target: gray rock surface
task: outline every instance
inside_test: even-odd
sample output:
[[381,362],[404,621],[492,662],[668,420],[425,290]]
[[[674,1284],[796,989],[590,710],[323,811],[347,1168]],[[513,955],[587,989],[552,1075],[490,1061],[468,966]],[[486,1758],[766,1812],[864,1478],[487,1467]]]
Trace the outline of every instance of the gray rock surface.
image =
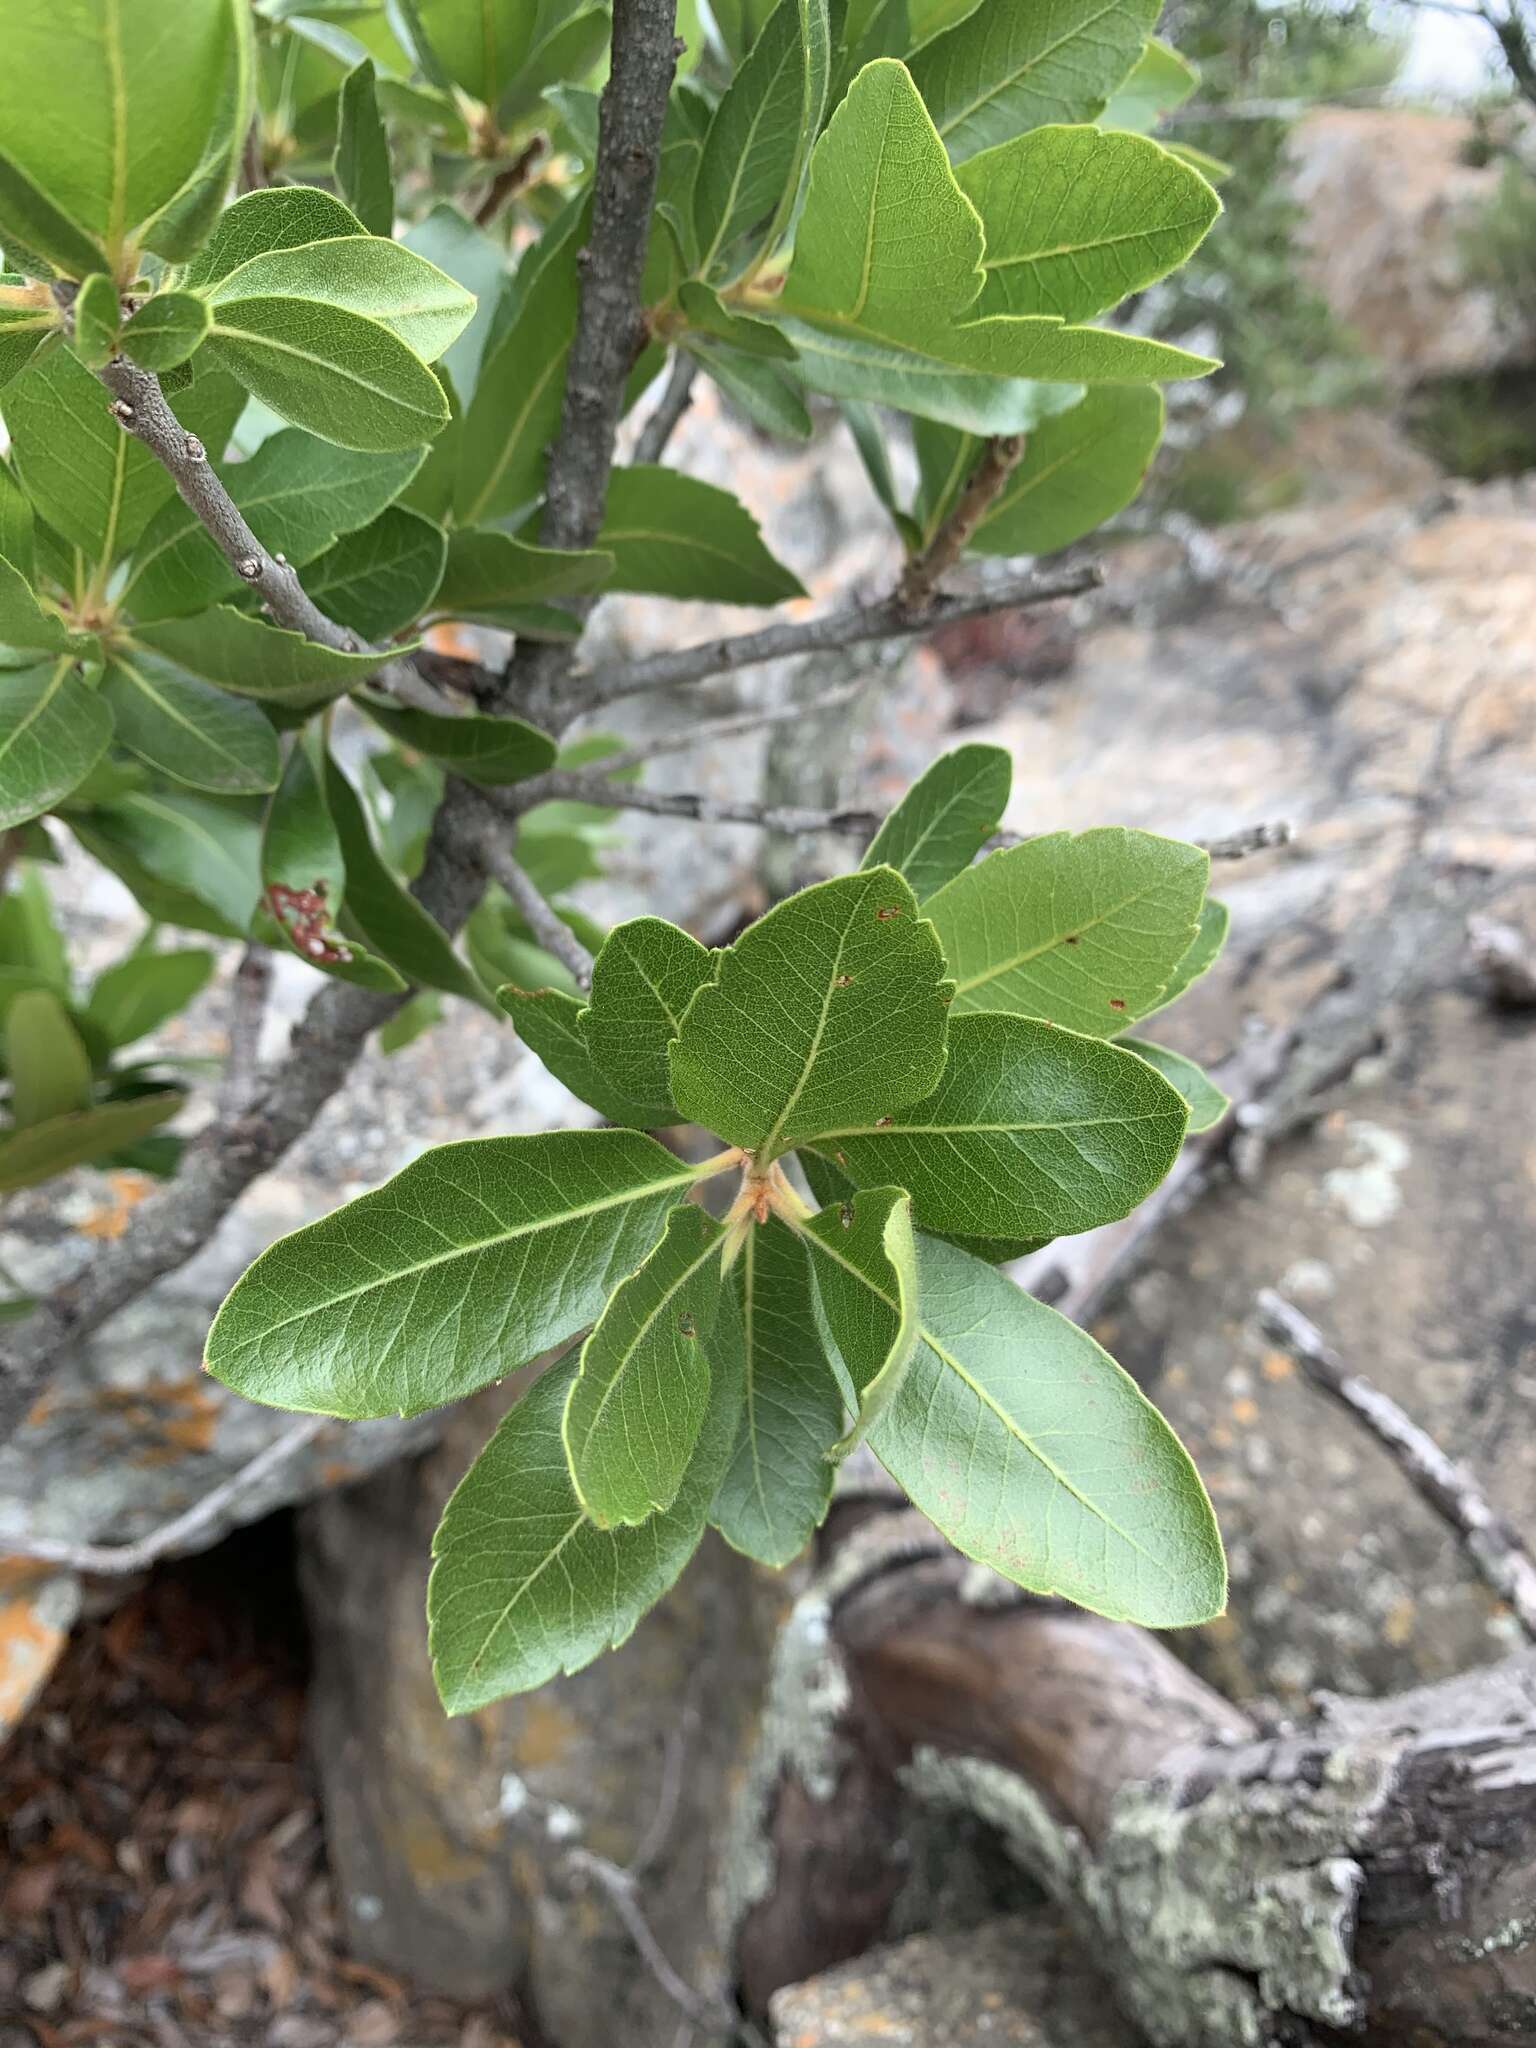
[[778,1993],[772,2003],[775,2048],[934,2048],[1109,2048],[1135,2048],[1139,2038],[1112,2011],[1106,1990],[1048,1908],[1033,1914],[996,1919],[965,1933],[918,1935]]

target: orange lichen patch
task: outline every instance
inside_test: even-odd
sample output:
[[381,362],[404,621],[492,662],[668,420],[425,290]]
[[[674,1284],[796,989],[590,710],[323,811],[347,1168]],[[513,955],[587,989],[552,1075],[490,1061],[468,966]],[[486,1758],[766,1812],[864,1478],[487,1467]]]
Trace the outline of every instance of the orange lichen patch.
[[210,1450],[221,1405],[209,1391],[205,1382],[200,1378],[167,1382],[153,1382],[136,1389],[103,1388],[97,1390],[94,1399],[131,1433],[130,1455],[146,1466],[166,1465],[187,1454]]
[[551,1766],[560,1762],[582,1735],[581,1727],[574,1717],[553,1703],[535,1694],[528,1702],[523,1717],[523,1724],[513,1745],[513,1753],[519,1768],[525,1772]]
[[357,1468],[350,1462],[345,1460],[331,1460],[322,1466],[319,1475],[322,1486],[327,1489],[335,1488],[350,1481],[358,1476]]
[[1416,1625],[1417,1615],[1416,1604],[1412,1598],[1406,1596],[1396,1601],[1383,1620],[1382,1635],[1389,1645],[1399,1648],[1406,1646],[1411,1639]]
[[151,1190],[151,1184],[146,1177],[136,1172],[114,1171],[108,1177],[113,1196],[109,1202],[91,1211],[77,1226],[80,1234],[103,1240],[115,1240],[123,1236],[128,1226],[134,1208],[145,1199]]
[[480,650],[475,641],[452,624],[440,624],[429,629],[425,637],[428,645],[433,651],[452,658],[475,662],[480,659]]
[[1231,1408],[1232,1420],[1242,1426],[1249,1426],[1258,1420],[1259,1410],[1257,1403],[1248,1397],[1242,1397],[1233,1401]]
[[1293,1376],[1295,1368],[1294,1362],[1288,1353],[1277,1350],[1270,1350],[1265,1353],[1261,1361],[1261,1369],[1265,1377],[1272,1381],[1280,1381]]
[[54,1667],[67,1641],[68,1631],[45,1610],[43,1594],[57,1574],[26,1559],[0,1558],[0,1734],[15,1726]]

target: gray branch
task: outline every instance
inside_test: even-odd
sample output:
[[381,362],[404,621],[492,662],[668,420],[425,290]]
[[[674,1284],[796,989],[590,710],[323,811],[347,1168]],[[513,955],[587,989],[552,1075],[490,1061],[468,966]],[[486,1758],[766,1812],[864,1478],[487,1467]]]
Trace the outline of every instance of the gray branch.
[[567,968],[582,989],[589,987],[594,959],[516,858],[511,844],[510,819],[488,802],[476,804],[473,818],[480,861],[489,875],[507,892],[540,945]]
[[657,464],[692,402],[692,389],[698,368],[692,357],[679,350],[674,353],[665,387],[635,444],[633,460],[636,464]]
[[71,1543],[48,1538],[6,1539],[7,1554],[98,1576],[128,1576],[146,1570],[165,1557],[187,1549],[219,1523],[230,1504],[278,1470],[334,1423],[330,1416],[311,1415],[295,1425],[183,1513],[134,1543],[110,1546]]
[[1267,1332],[1298,1360],[1311,1383],[1338,1403],[1388,1451],[1421,1496],[1458,1535],[1484,1581],[1510,1606],[1528,1638],[1536,1642],[1536,1562],[1518,1535],[1491,1505],[1473,1473],[1450,1457],[1392,1398],[1349,1367],[1310,1320],[1277,1293],[1265,1289],[1258,1298],[1259,1315]]
[[605,668],[593,669],[571,680],[581,710],[591,710],[631,695],[687,685],[770,661],[841,649],[867,642],[925,635],[950,622],[1082,595],[1102,585],[1103,569],[1095,563],[1052,572],[1019,572],[972,593],[939,595],[920,613],[909,612],[896,596],[803,621],[784,621],[749,634],[731,636]]
[[873,836],[880,823],[880,814],[860,809],[827,810],[767,805],[694,793],[663,792],[609,781],[602,773],[555,770],[518,786],[518,795],[526,806],[558,800],[640,811],[653,815],[682,818],[705,824],[743,824],[783,833],[829,832],[865,840]]
[[863,677],[837,686],[808,701],[742,711],[693,723],[592,763],[603,776],[611,776],[672,752],[688,751],[723,740],[743,736],[784,723],[797,722],[845,704],[859,695],[866,686]]

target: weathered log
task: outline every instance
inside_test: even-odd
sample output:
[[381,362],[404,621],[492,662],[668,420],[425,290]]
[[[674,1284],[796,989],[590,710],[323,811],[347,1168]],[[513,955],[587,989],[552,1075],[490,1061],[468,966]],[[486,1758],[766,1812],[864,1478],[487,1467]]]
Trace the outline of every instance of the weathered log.
[[[1022,1867],[1060,1904],[1110,1979],[1124,2010],[1159,2048],[1241,2048],[1326,2038],[1335,2030],[1399,2048],[1487,2048],[1536,2038],[1536,1653],[1376,1702],[1320,1695],[1306,1725],[1260,1725],[1192,1675],[1156,1637],[1045,1601],[972,1604],[973,1571],[952,1554],[902,1558],[837,1596],[835,1522],[829,1571],[800,1603],[787,1634],[824,1644],[801,1701],[779,1698],[776,1777],[761,1836],[775,1876],[744,1909],[735,1938],[745,2001],[760,2012],[774,1989],[824,1965],[839,1928],[825,1858],[838,1835],[870,1855],[870,1825],[901,1791],[987,1817]],[[789,1897],[804,1879],[808,1802],[814,1802],[819,1885]]]

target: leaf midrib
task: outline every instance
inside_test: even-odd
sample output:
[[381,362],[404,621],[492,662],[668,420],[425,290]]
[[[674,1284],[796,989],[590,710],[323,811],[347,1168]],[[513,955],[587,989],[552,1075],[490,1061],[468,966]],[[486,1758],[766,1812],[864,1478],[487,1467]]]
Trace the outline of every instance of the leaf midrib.
[[867,1136],[886,1138],[897,1136],[972,1134],[1020,1135],[1119,1126],[1157,1119],[1169,1114],[1165,1108],[1135,1114],[1061,1119],[1050,1122],[1030,1122],[982,1123],[967,1120],[940,1124],[907,1124],[869,1125],[850,1127],[819,1134],[814,1142],[815,1150],[834,1139]]
[[1038,51],[1007,76],[1002,78],[962,109],[958,110],[942,124],[935,124],[941,137],[946,137],[981,108],[1027,79],[1030,73],[1067,44],[1083,36],[1106,18],[1122,11],[1122,0],[1107,0],[1107,4],[1087,19],[1079,22]]
[[[1062,942],[1067,934],[1064,927],[1034,946],[1004,961],[991,964],[982,972],[964,980],[957,980],[955,991],[956,998],[1037,958]],[[1133,907],[1166,885],[1166,877],[1144,887],[1093,916],[1071,926],[1071,931],[1081,936],[1129,908]],[[981,868],[965,871],[979,874]]]
[[1068,256],[1080,255],[1124,244],[1150,241],[1159,237],[1206,225],[1204,219],[1193,218],[1162,223],[1154,226],[1060,244],[1016,255],[991,259],[983,257],[983,269],[991,273]]
[[[647,1311],[628,1344],[623,1349],[582,1435],[583,1446],[588,1446],[599,1428],[610,1401],[625,1380],[640,1346],[664,1311],[677,1294],[711,1258],[719,1258],[722,1250],[721,1237],[713,1236],[697,1256],[666,1287],[652,1307]],[[572,1396],[587,1370],[585,1349],[581,1366],[572,1384]],[[600,1321],[592,1336],[600,1333]],[[574,1454],[575,1446],[568,1443],[568,1447]]]

